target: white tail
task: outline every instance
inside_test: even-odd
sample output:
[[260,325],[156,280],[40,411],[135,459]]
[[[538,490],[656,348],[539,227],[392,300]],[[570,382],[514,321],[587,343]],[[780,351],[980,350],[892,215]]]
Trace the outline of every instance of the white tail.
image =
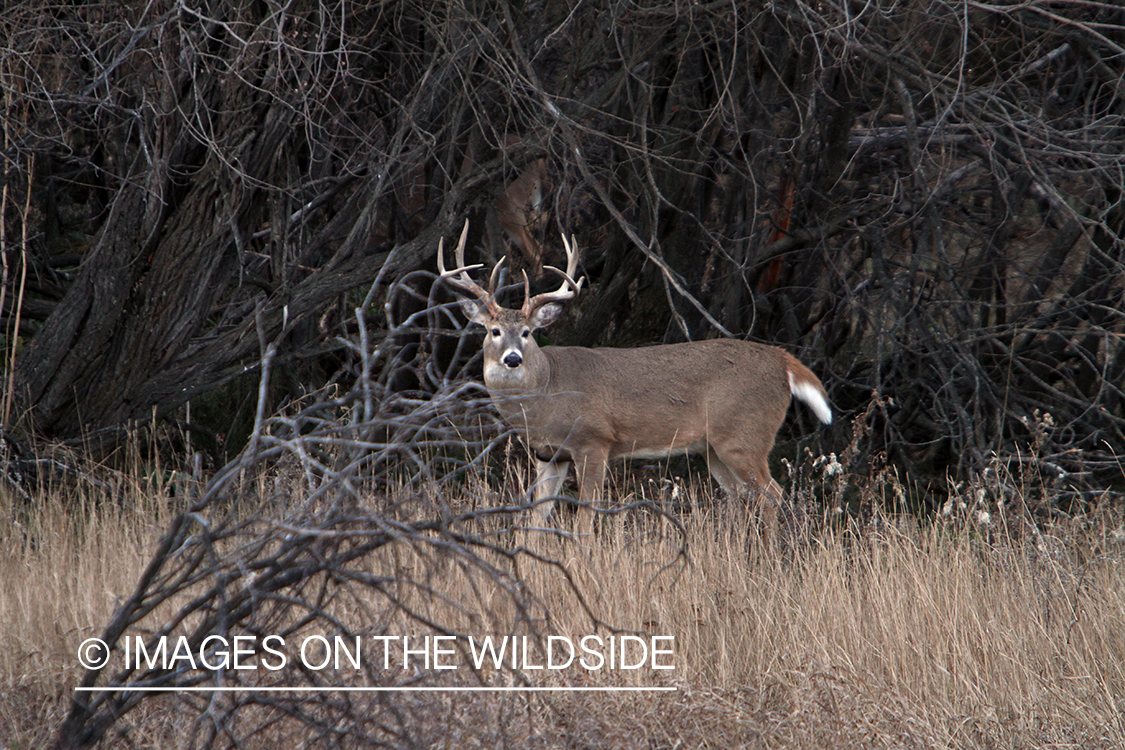
[[493,270],[488,291],[471,280],[469,272],[481,267],[464,265],[467,222],[455,253],[457,269],[445,270],[442,245],[438,244],[440,277],[467,295],[460,301],[466,317],[487,329],[483,346],[485,383],[500,412],[513,425],[524,429],[538,468],[534,494],[541,516],[548,515],[572,462],[576,465],[581,503],[593,504],[600,498],[609,459],[631,457],[661,457],[677,453],[704,453],[711,473],[728,494],[750,483],[777,499],[781,492],[769,473],[768,458],[792,395],[808,404],[824,424],[833,418],[822,383],[807,367],[781,348],[731,339],[721,339],[629,349],[538,346],[531,332],[554,322],[562,312],[562,303],[579,294],[583,280],[576,281],[577,247],[563,236],[568,262],[566,272],[547,267],[564,281],[557,291],[531,297],[525,275],[525,302],[520,310],[501,308],[494,297],[500,263]]

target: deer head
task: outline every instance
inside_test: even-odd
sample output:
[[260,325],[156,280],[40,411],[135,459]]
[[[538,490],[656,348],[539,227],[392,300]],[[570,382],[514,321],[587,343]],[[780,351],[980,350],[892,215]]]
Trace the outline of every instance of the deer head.
[[468,272],[481,268],[483,264],[467,265],[463,257],[468,229],[467,221],[455,251],[456,267],[452,270],[445,269],[443,243],[439,242],[439,277],[465,294],[460,301],[463,312],[469,321],[485,327],[484,355],[486,384],[490,389],[498,387],[536,387],[544,374],[533,367],[541,361],[539,348],[532,334],[537,329],[548,326],[559,318],[563,310],[563,303],[572,299],[580,292],[584,279],[574,280],[578,259],[576,239],[563,237],[567,260],[567,271],[550,266],[544,268],[562,277],[563,283],[556,291],[531,296],[528,276],[524,273],[525,300],[520,310],[502,308],[496,300],[497,285],[504,259],[493,267],[487,291],[472,280]]

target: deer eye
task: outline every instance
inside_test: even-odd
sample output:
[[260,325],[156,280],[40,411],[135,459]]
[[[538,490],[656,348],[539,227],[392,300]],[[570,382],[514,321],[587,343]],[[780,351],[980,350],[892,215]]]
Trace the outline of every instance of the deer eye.
[[497,338],[501,336],[501,330],[498,328],[493,328],[491,331],[492,336]]
[[530,333],[530,329],[524,329],[521,334],[522,338],[526,339],[527,338],[529,337]]

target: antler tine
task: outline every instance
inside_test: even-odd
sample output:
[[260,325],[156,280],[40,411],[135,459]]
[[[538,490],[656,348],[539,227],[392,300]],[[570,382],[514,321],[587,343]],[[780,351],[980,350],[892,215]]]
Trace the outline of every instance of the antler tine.
[[576,238],[572,235],[570,242],[562,235],[564,246],[567,256],[567,270],[564,272],[557,268],[552,266],[544,266],[545,269],[549,269],[562,277],[572,285],[574,286],[577,293],[585,279],[581,279],[576,282],[574,279],[574,275],[577,270],[578,261],[577,244]]
[[568,242],[564,233],[562,237],[567,258],[567,270],[564,276],[573,277],[577,269],[578,260],[577,243],[576,237],[573,234],[570,242]]
[[497,289],[498,279],[501,269],[508,256],[504,256],[496,263],[490,275],[489,286],[490,291],[494,294]]
[[446,270],[444,263],[444,255],[443,238],[439,239],[438,266],[439,278],[453,286],[477,297],[488,305],[490,309],[497,304],[493,298],[492,292],[481,287],[469,277],[468,272],[481,268],[483,264],[466,265],[464,259],[464,250],[467,239],[469,224],[467,219],[455,251],[455,258],[458,266],[452,270]]
[[529,316],[538,308],[545,304],[552,302],[563,302],[574,298],[580,291],[585,278],[575,281],[573,277],[578,265],[577,240],[572,236],[570,243],[563,234],[564,246],[568,260],[566,272],[552,266],[544,266],[544,268],[550,270],[563,278],[563,283],[556,292],[545,293],[530,297],[525,278],[525,301],[523,310],[524,314]]

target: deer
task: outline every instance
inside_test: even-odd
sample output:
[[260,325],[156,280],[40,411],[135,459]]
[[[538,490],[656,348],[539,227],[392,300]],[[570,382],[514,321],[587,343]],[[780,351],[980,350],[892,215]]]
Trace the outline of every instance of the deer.
[[770,473],[768,459],[792,396],[805,403],[824,424],[831,424],[832,413],[824,386],[815,374],[790,353],[777,347],[735,339],[717,339],[633,348],[539,347],[532,333],[559,320],[565,303],[577,297],[586,278],[575,280],[578,264],[577,240],[563,236],[568,268],[545,267],[563,280],[558,290],[532,295],[524,273],[524,303],[519,310],[499,306],[496,285],[504,258],[495,264],[486,290],[468,275],[484,264],[466,265],[464,257],[468,221],[455,251],[456,269],[445,268],[443,239],[438,244],[438,278],[453,287],[468,322],[484,326],[483,356],[485,389],[503,418],[524,435],[536,466],[532,505],[539,523],[546,524],[572,463],[576,468],[582,530],[592,530],[592,509],[599,506],[609,460],[627,458],[657,459],[679,454],[704,454],[711,475],[731,499],[747,487],[756,488],[774,514],[783,494]]
[[493,202],[499,224],[504,233],[521,251],[536,278],[540,276],[542,269],[542,248],[531,232],[543,223],[545,211],[544,199],[550,189],[545,158],[537,158],[514,180],[505,189]]

